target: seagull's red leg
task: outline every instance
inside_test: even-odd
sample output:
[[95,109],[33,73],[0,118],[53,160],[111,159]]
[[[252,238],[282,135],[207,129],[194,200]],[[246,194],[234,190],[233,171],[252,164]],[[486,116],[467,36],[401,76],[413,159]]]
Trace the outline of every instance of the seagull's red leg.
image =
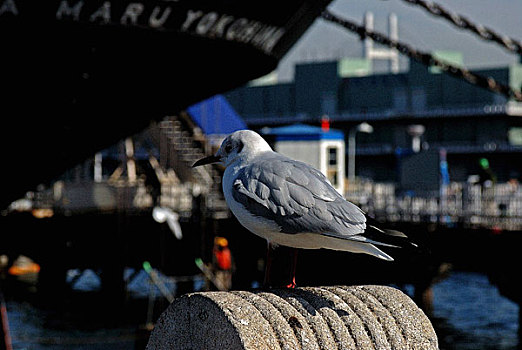
[[295,248],[280,246],[268,243],[267,250],[267,255],[265,265],[265,277],[263,286],[266,288],[272,287],[279,288],[295,288],[296,284],[295,281],[295,277],[297,258],[297,249]]
[[295,278],[297,261],[298,249],[292,247],[291,252],[292,257],[291,262],[291,266],[290,268],[292,280],[290,284],[286,285],[286,288],[295,288],[296,286]]

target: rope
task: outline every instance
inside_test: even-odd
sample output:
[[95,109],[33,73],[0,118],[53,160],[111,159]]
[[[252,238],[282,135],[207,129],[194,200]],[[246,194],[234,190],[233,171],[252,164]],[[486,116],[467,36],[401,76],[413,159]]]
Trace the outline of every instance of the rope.
[[463,79],[469,83],[479,86],[513,99],[522,103],[522,93],[513,89],[506,85],[500,83],[491,77],[486,77],[473,73],[466,69],[454,66],[446,62],[439,60],[432,55],[415,49],[409,45],[398,41],[393,40],[386,36],[380,33],[372,31],[367,31],[364,26],[359,25],[352,21],[339,17],[326,10],[320,15],[323,19],[339,25],[352,32],[357,33],[362,41],[367,37],[380,44],[397,50],[401,53],[427,66],[435,66],[447,73],[455,77]]
[[441,17],[448,21],[458,28],[470,31],[477,35],[484,40],[494,42],[500,45],[509,51],[517,54],[522,55],[522,43],[519,41],[502,34],[500,34],[489,28],[472,22],[468,18],[450,11],[438,4],[427,0],[401,0],[413,5],[416,5],[421,7],[431,14],[437,17]]

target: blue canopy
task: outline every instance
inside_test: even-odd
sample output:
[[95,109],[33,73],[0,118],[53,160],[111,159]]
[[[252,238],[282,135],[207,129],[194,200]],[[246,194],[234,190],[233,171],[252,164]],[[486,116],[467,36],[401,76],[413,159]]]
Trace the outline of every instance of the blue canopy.
[[342,131],[333,129],[326,131],[319,127],[303,124],[294,124],[294,125],[272,128],[268,129],[264,134],[275,136],[275,141],[286,141],[293,140],[291,141],[314,140],[344,140],[344,135]]
[[238,130],[248,129],[247,125],[228,102],[224,96],[218,94],[201,102],[195,104],[187,108],[188,113],[189,113],[194,121],[202,130],[207,135],[226,135]]

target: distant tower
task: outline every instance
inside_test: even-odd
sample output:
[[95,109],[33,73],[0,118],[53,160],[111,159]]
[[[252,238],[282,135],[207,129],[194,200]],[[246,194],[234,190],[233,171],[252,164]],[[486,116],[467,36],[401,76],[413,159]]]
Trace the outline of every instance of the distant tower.
[[[398,50],[394,49],[374,48],[374,43],[372,39],[367,36],[364,40],[364,57],[371,60],[374,59],[388,60],[389,62],[390,71],[395,74],[399,72],[399,54]],[[391,40],[398,41],[398,23],[397,16],[393,13],[391,13],[388,18],[389,34]],[[366,12],[364,20],[364,26],[367,31],[373,31],[374,27],[374,17],[372,12]]]

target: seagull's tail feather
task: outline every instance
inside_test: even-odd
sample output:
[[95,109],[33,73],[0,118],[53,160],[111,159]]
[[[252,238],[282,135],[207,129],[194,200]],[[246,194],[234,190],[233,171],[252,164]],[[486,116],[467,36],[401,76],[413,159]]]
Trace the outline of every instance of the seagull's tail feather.
[[323,248],[342,251],[346,251],[356,253],[363,253],[371,255],[387,261],[391,261],[395,260],[392,257],[381,250],[374,245],[373,244],[355,240],[350,239],[336,238],[331,237],[329,240],[325,241]]
[[396,230],[381,228],[381,224],[375,220],[371,218],[367,217],[367,227],[364,233],[361,234],[373,243],[378,245],[385,246],[391,246],[397,248],[418,248],[417,244],[412,242],[408,236],[402,232]]

